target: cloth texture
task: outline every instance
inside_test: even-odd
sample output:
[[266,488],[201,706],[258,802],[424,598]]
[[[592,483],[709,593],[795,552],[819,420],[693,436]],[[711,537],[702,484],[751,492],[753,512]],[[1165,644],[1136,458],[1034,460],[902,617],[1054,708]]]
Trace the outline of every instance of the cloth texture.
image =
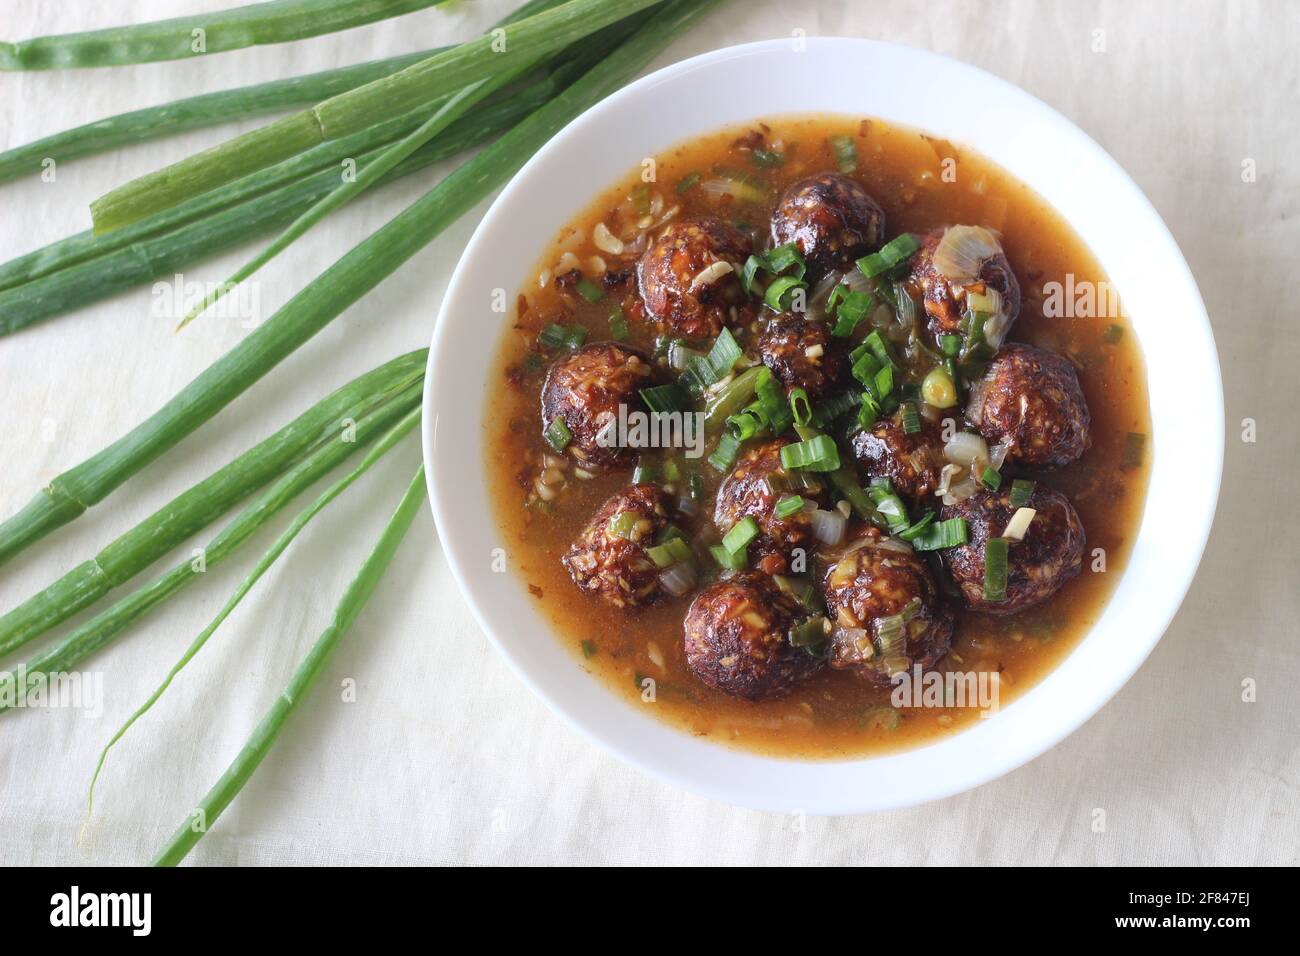
[[[1295,489],[1300,223],[1300,59],[1300,5],[1289,1],[877,0],[731,0],[659,57],[650,69],[722,46],[803,32],[890,40],[933,50],[982,67],[1030,91],[1075,121],[1126,167],[1170,226],[1201,285],[1223,365],[1227,422],[1224,484],[1216,524],[1195,584],[1165,637],[1135,677],[1095,718],[1048,753],[995,782],[941,802],[881,815],[828,819],[747,811],[690,795],[633,770],[578,737],[523,686],[480,633],[449,571],[427,511],[417,521],[389,573],[264,765],[189,859],[203,864],[1295,864],[1300,844],[1300,757],[1294,687],[1300,683]],[[33,709],[0,716],[0,864],[122,864],[146,863],[223,771],[322,628],[419,462],[418,442],[409,439],[314,522],[109,758],[85,829],[86,788],[101,746],[159,681],[295,511],[293,506],[235,557],[150,617],[88,665],[103,676],[103,714]],[[206,317],[176,335],[146,286],[0,341],[0,514],[12,514],[44,483],[128,430],[248,333],[236,318]],[[442,291],[486,203],[446,232],[197,433],[78,520],[0,568],[0,610],[7,610],[343,382],[401,352],[427,345]],[[417,50],[474,36],[512,5],[512,0],[478,0],[305,41],[139,67],[0,75],[0,149],[125,110],[185,96]],[[0,185],[0,261],[89,227],[88,202],[121,182],[265,122],[262,118],[185,134],[59,165],[54,183],[31,178]],[[378,190],[331,216],[260,272],[258,289],[263,316],[427,189],[447,165]],[[6,5],[0,35],[13,40],[224,8],[230,0],[51,1]],[[220,281],[258,247],[252,243],[187,271],[187,280]],[[186,558],[203,534],[138,580]],[[1177,348],[1179,315],[1169,315],[1168,347]],[[1248,678],[1258,699],[1242,701]]]

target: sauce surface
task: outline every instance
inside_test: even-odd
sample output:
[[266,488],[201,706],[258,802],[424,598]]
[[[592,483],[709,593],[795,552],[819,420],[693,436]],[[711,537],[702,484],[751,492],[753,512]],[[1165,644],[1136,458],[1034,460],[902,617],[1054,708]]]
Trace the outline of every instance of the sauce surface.
[[[1063,353],[1075,365],[1091,414],[1092,446],[1078,462],[1034,477],[1070,498],[1087,531],[1083,571],[1044,604],[1007,618],[960,611],[950,650],[935,671],[998,673],[999,706],[1006,706],[1067,656],[1095,622],[1122,573],[1141,518],[1149,474],[1142,445],[1151,433],[1144,367],[1137,343],[1096,261],[1063,219],[1037,195],[992,163],[959,146],[883,121],[813,114],[764,120],[718,131],[654,156],[653,182],[644,182],[645,165],[605,192],[560,231],[519,294],[495,364],[497,382],[485,410],[487,480],[510,565],[581,666],[628,700],[691,734],[761,753],[804,759],[847,758],[920,745],[980,719],[978,707],[890,707],[890,692],[872,689],[850,672],[824,669],[784,698],[754,703],[731,698],[701,683],[686,666],[681,625],[692,595],[643,609],[621,610],[577,590],[558,560],[604,500],[630,483],[627,469],[567,479],[552,501],[539,501],[534,487],[552,451],[543,439],[538,394],[552,354],[537,346],[538,333],[551,322],[588,329],[587,342],[610,340],[613,305],[632,315],[636,289],[592,303],[555,278],[573,265],[599,283],[599,267],[627,267],[594,245],[596,226],[604,222],[615,233],[658,232],[669,222],[696,215],[713,215],[752,230],[758,250],[769,246],[768,221],[777,197],[789,182],[838,167],[831,137],[850,137],[857,148],[857,169],[851,174],[886,211],[886,238],[961,223],[994,229],[1020,284],[1023,305],[1008,338]],[[741,170],[765,186],[763,199],[746,200],[701,189],[699,183],[721,169]],[[708,535],[713,494],[722,476],[701,459],[682,464],[707,482],[705,505],[685,530]],[[628,320],[627,342],[653,353],[656,333],[649,323]],[[753,157],[753,130],[785,158],[781,165],[763,166]],[[1058,317],[1063,299],[1068,309],[1092,314]],[[704,559],[706,579],[718,574]]]

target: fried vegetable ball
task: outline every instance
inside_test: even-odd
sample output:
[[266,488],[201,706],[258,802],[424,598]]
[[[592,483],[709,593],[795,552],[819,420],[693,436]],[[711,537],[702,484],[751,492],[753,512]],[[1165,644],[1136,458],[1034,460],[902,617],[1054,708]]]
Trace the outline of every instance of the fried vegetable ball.
[[669,525],[670,506],[667,496],[659,487],[648,484],[631,485],[605,502],[561,559],[574,582],[581,590],[601,597],[620,608],[652,604],[666,593],[659,579],[659,569],[645,551],[654,543],[656,535]]
[[791,645],[788,632],[808,613],[796,597],[780,589],[770,576],[758,571],[744,571],[718,581],[701,591],[691,604],[684,622],[684,643],[688,666],[700,680],[723,693],[752,701],[770,699],[784,694],[821,667],[823,658]]
[[1090,445],[1090,415],[1074,366],[1061,355],[1018,343],[1012,343],[1003,347],[989,365],[982,380],[974,385],[966,412],[967,419],[990,444],[1005,442],[1008,446],[1007,460],[1031,468],[1050,468],[1063,466],[1081,457]]
[[653,369],[638,350],[613,342],[592,343],[557,360],[549,370],[541,392],[542,427],[545,432],[557,418],[562,418],[572,437],[563,451],[585,466],[604,468],[629,464],[635,451],[615,444],[611,433],[602,434],[608,423],[617,419],[619,406],[624,404],[629,412],[643,409],[638,390],[653,384]]
[[791,439],[779,438],[756,443],[745,450],[718,489],[713,519],[718,531],[724,535],[737,522],[746,517],[753,517],[761,533],[750,545],[750,554],[767,573],[781,573],[788,570],[797,550],[802,550],[807,562],[814,542],[811,518],[806,510],[784,518],[775,515],[775,505],[786,493],[797,493],[806,500],[825,504],[826,492],[803,490],[787,492],[785,488],[790,476],[779,460],[781,448],[790,443]]
[[803,387],[814,402],[843,390],[848,383],[850,370],[845,340],[831,338],[826,322],[809,321],[792,314],[781,314],[767,323],[760,335],[759,344],[762,359],[787,389]]
[[1000,346],[1020,311],[1020,288],[999,241],[992,233],[982,227],[959,225],[935,230],[925,237],[920,248],[911,260],[908,283],[921,298],[926,315],[928,329],[935,338],[943,334],[964,334],[963,322],[969,307],[968,297],[974,294],[990,297],[995,306],[982,328],[983,339],[995,349]]
[[823,588],[828,614],[834,625],[830,649],[830,667],[849,670],[876,687],[889,688],[892,674],[933,667],[949,650],[954,624],[954,612],[944,601],[926,561],[903,542],[885,538],[872,527],[824,572]]
[[878,421],[871,429],[856,431],[849,442],[866,478],[888,478],[896,490],[913,504],[934,505],[934,493],[939,484],[942,470],[945,464],[941,423],[920,417],[921,430],[913,434],[906,433],[901,410]]
[[752,251],[752,244],[746,235],[729,224],[717,219],[706,217],[679,221],[671,225],[649,246],[638,263],[637,273],[640,292],[647,314],[673,334],[693,339],[715,337],[730,320],[732,308],[745,303],[745,297],[739,278],[744,263]]
[[878,248],[884,237],[885,212],[859,183],[843,175],[826,172],[797,181],[787,188],[772,215],[771,233],[774,246],[796,243],[807,264],[807,278],[814,282],[832,270],[848,270],[857,259]]
[[968,523],[968,543],[940,552],[944,564],[970,609],[993,614],[1012,614],[1048,600],[1063,584],[1080,574],[1085,543],[1084,527],[1073,506],[1064,495],[1038,482],[1025,507],[1035,512],[1021,540],[1010,540],[1008,551],[1008,572],[1005,598],[1000,601],[985,599],[985,546],[988,539],[1004,536],[1018,508],[1010,503],[1010,485],[998,491],[981,491],[964,500],[940,508],[941,521],[962,516]]

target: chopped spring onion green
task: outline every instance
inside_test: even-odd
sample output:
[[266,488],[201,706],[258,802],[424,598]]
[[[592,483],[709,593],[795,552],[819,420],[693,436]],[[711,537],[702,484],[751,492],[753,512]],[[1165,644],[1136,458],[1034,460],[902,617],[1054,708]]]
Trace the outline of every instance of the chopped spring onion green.
[[704,496],[704,482],[702,476],[698,474],[691,474],[688,479],[688,486],[689,496],[696,501],[702,500]]
[[598,285],[587,278],[583,277],[576,283],[575,288],[580,295],[589,302],[595,303],[601,300],[604,296],[604,292]]
[[1027,505],[1035,490],[1036,482],[1023,479],[1015,479],[1012,483],[1009,495],[1009,503],[1015,507],[1021,507]]
[[910,402],[906,402],[901,405],[901,416],[903,428],[906,434],[918,434],[921,430],[921,424],[919,415],[914,404]]
[[789,276],[797,280],[802,280],[806,272],[806,263],[793,242],[775,248],[765,253],[751,255],[747,260],[741,274],[741,283],[746,294],[753,294],[753,284],[758,272],[763,271],[777,278],[789,272]]
[[755,392],[760,416],[773,435],[781,435],[794,423],[794,416],[791,406],[787,401],[779,383],[766,366],[762,366],[755,383]]
[[888,271],[906,261],[920,248],[920,244],[911,233],[903,233],[884,245],[880,250],[858,260],[857,267],[865,277],[871,279]]
[[606,529],[608,536],[619,538],[630,538],[640,516],[634,512],[621,512],[609,518]]
[[544,435],[545,439],[550,446],[558,452],[563,452],[574,436],[562,416],[557,416],[545,430]]
[[837,166],[840,172],[846,174],[854,172],[858,167],[858,155],[854,140],[849,135],[833,135],[828,140],[835,154]]
[[764,295],[764,302],[772,311],[781,312],[790,310],[793,304],[796,293],[800,290],[806,291],[807,287],[803,281],[793,276],[778,276],[769,285]]
[[983,596],[986,601],[999,602],[1005,600],[1008,576],[1009,542],[1004,538],[990,538],[985,541],[984,553],[985,571]]
[[948,370],[942,366],[937,366],[928,372],[921,384],[921,397],[927,404],[941,409],[953,407],[957,402],[957,394],[953,379]]
[[751,150],[751,158],[755,165],[761,168],[769,168],[778,167],[784,165],[786,158],[783,153],[773,150],[758,148]]
[[968,525],[964,518],[957,517],[934,523],[909,539],[914,549],[920,551],[940,550],[957,546],[966,543],[968,536]]
[[893,366],[886,365],[877,372],[874,381],[874,397],[879,401],[883,401],[890,396],[894,388],[894,370]]
[[812,423],[807,423],[822,428],[827,427],[838,418],[858,406],[861,402],[861,393],[851,390],[822,402],[815,407]]
[[729,329],[724,327],[706,356],[694,358],[680,377],[678,382],[693,396],[699,396],[706,390],[729,374],[737,361],[742,357],[742,351]]
[[829,477],[833,486],[851,506],[854,512],[858,517],[869,520],[878,517],[878,513],[867,492],[861,486],[852,468],[846,464],[829,473]]
[[732,570],[743,570],[747,565],[747,553],[743,550],[737,553],[728,552],[722,545],[712,545],[709,550],[711,555],[721,567]]
[[714,452],[708,459],[709,464],[719,472],[726,472],[730,470],[735,461],[740,449],[741,440],[729,430],[722,434],[719,440]]
[[876,619],[876,641],[881,657],[891,657],[900,656],[903,652],[905,640],[905,622],[903,614],[895,614]]
[[757,402],[755,404],[728,418],[727,423],[737,440],[742,442],[755,436],[766,427],[758,411]]
[[861,401],[857,418],[859,427],[864,430],[869,430],[874,426],[881,412],[880,404],[870,395],[864,393],[861,397]]
[[991,315],[997,311],[999,306],[998,298],[986,292],[972,292],[967,293],[966,302],[967,307],[971,312]]
[[558,323],[550,323],[544,327],[538,336],[537,343],[544,348],[550,350],[565,348],[576,349],[584,344],[588,331],[582,326],[565,326]]
[[995,491],[1000,488],[1002,479],[1000,473],[991,467],[986,467],[979,477],[980,483],[989,489]]
[[[843,298],[835,310],[836,322],[831,331],[833,337],[845,338],[849,337],[874,306],[874,300],[868,293],[858,290],[851,290]],[[836,289],[847,288],[838,285]],[[831,304],[828,300],[828,311]]]
[[827,618],[821,615],[807,618],[793,626],[788,633],[789,644],[794,647],[811,647],[822,643],[826,640],[827,626]]
[[580,645],[584,658],[589,659],[598,653],[598,649],[595,643],[589,639],[585,639],[580,642]]
[[663,543],[646,549],[647,556],[661,569],[690,560],[694,554],[688,543],[680,537],[674,537]]
[[910,523],[905,504],[887,480],[878,480],[873,482],[867,491],[877,510],[884,518],[891,533],[897,534],[907,529]]
[[666,480],[675,482],[681,478],[681,470],[677,463],[674,459],[669,459],[664,462],[662,471]]
[[883,366],[897,367],[898,364],[888,344],[878,329],[873,331],[863,340],[862,344],[879,362]]
[[838,449],[833,439],[825,435],[817,435],[811,439],[783,446],[780,455],[783,467],[793,470],[803,469],[819,472],[833,472],[840,468],[840,458]]
[[935,519],[937,513],[932,510],[927,510],[919,519],[915,521],[908,527],[897,533],[897,536],[902,540],[911,541],[918,537],[930,527]]
[[789,393],[789,404],[795,423],[801,425],[810,425],[812,418],[812,406],[806,389],[797,386]]
[[1116,324],[1109,324],[1103,332],[1103,339],[1106,344],[1116,344],[1123,338],[1124,330],[1123,326]]
[[779,518],[787,518],[803,510],[805,499],[798,495],[786,495],[777,501],[774,510],[775,515]]
[[758,536],[759,532],[758,526],[752,517],[746,516],[735,523],[722,539],[722,546],[730,553],[744,552],[752,540]]
[[1145,437],[1143,433],[1130,433],[1126,434],[1121,468],[1126,469],[1134,469],[1142,466]]
[[692,171],[680,179],[676,184],[675,189],[678,194],[683,194],[699,184],[702,178],[702,174],[698,171]]
[[956,356],[960,350],[962,339],[960,335],[952,334],[943,334],[938,337],[938,343],[943,354],[950,358]]
[[625,341],[629,335],[629,328],[626,317],[621,307],[616,305],[614,309],[609,316],[609,324],[611,336],[615,341]]
[[681,386],[672,383],[640,389],[639,393],[642,400],[651,413],[681,412],[690,410],[691,404],[689,397]]
[[721,426],[731,416],[737,413],[754,397],[755,387],[762,373],[767,372],[766,366],[756,365],[737,375],[714,395],[710,397],[706,413],[705,425],[706,431],[712,432]]

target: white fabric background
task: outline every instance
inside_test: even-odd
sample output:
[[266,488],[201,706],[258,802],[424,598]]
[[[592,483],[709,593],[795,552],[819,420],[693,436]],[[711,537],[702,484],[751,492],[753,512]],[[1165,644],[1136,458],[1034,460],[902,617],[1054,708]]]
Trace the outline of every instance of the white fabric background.
[[[628,768],[583,741],[526,692],[480,634],[449,575],[428,515],[422,515],[377,594],[265,766],[190,858],[195,863],[1188,863],[1295,863],[1298,843],[1297,648],[1296,370],[1300,363],[1295,304],[1300,295],[1300,123],[1300,4],[1293,2],[965,2],[732,0],[654,66],[721,46],[787,34],[870,36],[928,48],[974,63],[1026,88],[1073,119],[1125,165],[1168,221],[1203,289],[1223,362],[1228,427],[1224,487],[1216,527],[1194,588],[1159,648],[1120,695],[1080,731],[1034,763],[974,792],[911,810],[860,818],[808,819],[740,810],[682,793]],[[99,748],[220,605],[274,529],[97,658],[108,702],[98,721],[63,710],[22,711],[0,718],[0,863],[128,864],[146,861],[224,768],[323,624],[419,459],[411,440],[331,507],[269,575],[108,763],[92,824],[79,841],[87,782]],[[234,321],[202,321],[180,336],[151,314],[145,288],[0,341],[0,511],[7,516],[49,479],[133,426],[245,334]],[[477,217],[469,215],[206,427],[92,512],[0,570],[0,608],[10,607],[340,383],[401,351],[426,345],[443,286]],[[453,12],[428,12],[329,37],[198,60],[110,70],[0,76],[0,148],[105,115],[200,92],[423,48],[474,34],[515,0],[482,0]],[[62,165],[52,185],[29,179],[0,187],[0,260],[86,227],[86,203],[116,183],[231,135],[226,126]],[[335,214],[263,273],[264,314],[429,186],[426,172]],[[230,6],[228,0],[126,0],[112,5],[53,0],[6,5],[0,35],[10,40]],[[252,245],[192,271],[189,277],[217,281],[244,259]],[[336,690],[345,676],[357,679],[359,702],[342,706]],[[1241,702],[1242,679],[1258,681],[1258,703]],[[1242,443],[1239,422],[1257,420],[1258,442]],[[1258,182],[1240,181],[1244,158],[1256,161]],[[1094,30],[1105,30],[1105,53],[1093,52]],[[1177,347],[1178,316],[1170,316],[1170,347]],[[1093,832],[1096,809],[1105,811],[1105,832]]]

